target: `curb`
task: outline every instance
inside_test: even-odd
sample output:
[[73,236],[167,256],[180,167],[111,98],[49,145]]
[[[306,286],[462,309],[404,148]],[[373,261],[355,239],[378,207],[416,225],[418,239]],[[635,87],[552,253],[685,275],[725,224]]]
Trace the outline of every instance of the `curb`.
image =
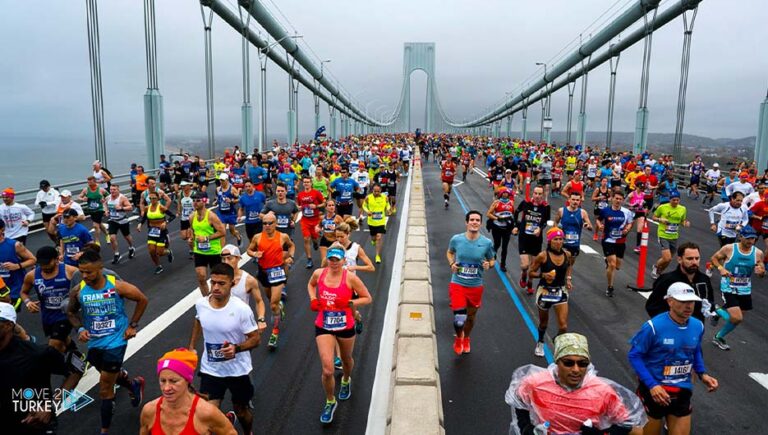
[[429,250],[425,212],[425,204],[420,160],[416,156],[411,172],[411,184],[405,256],[402,276],[392,371],[392,381],[386,433],[391,435],[410,434],[416,433],[441,435],[445,433],[438,365],[436,334],[429,262]]

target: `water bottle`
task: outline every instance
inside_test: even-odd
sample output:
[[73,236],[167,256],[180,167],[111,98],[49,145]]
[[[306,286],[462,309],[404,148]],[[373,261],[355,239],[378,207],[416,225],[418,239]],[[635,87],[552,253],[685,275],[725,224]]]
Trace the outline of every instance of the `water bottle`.
[[548,421],[546,421],[534,427],[533,434],[536,435],[547,435],[550,424]]

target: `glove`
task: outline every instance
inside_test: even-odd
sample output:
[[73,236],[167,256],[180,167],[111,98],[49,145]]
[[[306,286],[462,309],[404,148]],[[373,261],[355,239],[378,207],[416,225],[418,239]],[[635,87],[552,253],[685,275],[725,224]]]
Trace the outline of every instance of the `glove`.
[[321,301],[317,299],[312,299],[310,302],[310,308],[311,310],[316,312],[321,310],[323,305]]
[[711,303],[706,299],[702,299],[701,304],[702,302],[702,306],[701,310],[702,314],[705,318],[709,318],[716,314],[713,311]]
[[342,298],[339,298],[334,301],[334,305],[335,309],[344,309],[349,308],[350,299],[341,297]]
[[47,203],[48,202],[43,201],[39,202],[39,205],[41,209],[43,209],[47,207]]

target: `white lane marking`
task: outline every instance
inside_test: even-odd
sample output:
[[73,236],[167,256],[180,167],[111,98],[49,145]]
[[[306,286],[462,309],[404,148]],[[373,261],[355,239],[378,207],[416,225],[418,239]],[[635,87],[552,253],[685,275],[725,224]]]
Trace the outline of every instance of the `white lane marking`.
[[487,177],[487,173],[475,167],[473,170],[484,177]]
[[648,299],[651,293],[650,291],[638,291],[637,293],[646,299]]
[[[197,300],[201,297],[200,288],[196,287],[182,299],[143,328],[138,331],[137,336],[128,341],[127,347],[124,359],[126,361],[140,350],[165,329],[176,321],[188,310],[192,307]],[[99,372],[91,366],[79,382],[76,388],[80,391],[86,393],[99,383]],[[239,267],[243,267],[252,258],[246,253],[239,262]]]
[[751,372],[748,376],[757,382],[762,386],[767,389],[768,389],[768,373],[763,373]]
[[581,244],[580,246],[580,250],[584,252],[586,254],[599,254],[598,252],[589,246],[585,244]]
[[373,383],[366,430],[366,435],[382,435],[386,434],[388,410],[390,401],[392,366],[394,350],[397,313],[400,300],[400,289],[405,246],[405,237],[409,208],[410,192],[412,177],[409,177],[404,198],[404,204],[401,211],[401,219],[397,239],[397,246],[394,259],[388,294],[388,299],[381,334],[378,358],[376,366],[375,378]]
[[459,181],[461,182],[458,182],[452,185],[453,187],[457,187],[465,183],[463,181]]

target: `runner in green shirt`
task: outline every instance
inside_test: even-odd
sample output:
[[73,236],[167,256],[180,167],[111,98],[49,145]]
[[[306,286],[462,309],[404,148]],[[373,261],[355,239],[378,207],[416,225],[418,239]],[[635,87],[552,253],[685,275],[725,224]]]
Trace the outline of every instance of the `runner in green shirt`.
[[655,279],[662,273],[672,260],[672,254],[677,248],[677,241],[679,237],[681,224],[686,227],[691,225],[687,218],[687,211],[685,206],[680,205],[680,195],[679,191],[672,191],[670,194],[670,199],[669,203],[660,205],[654,212],[654,217],[658,225],[657,234],[659,243],[661,247],[661,256],[654,265],[652,271],[652,277]]

